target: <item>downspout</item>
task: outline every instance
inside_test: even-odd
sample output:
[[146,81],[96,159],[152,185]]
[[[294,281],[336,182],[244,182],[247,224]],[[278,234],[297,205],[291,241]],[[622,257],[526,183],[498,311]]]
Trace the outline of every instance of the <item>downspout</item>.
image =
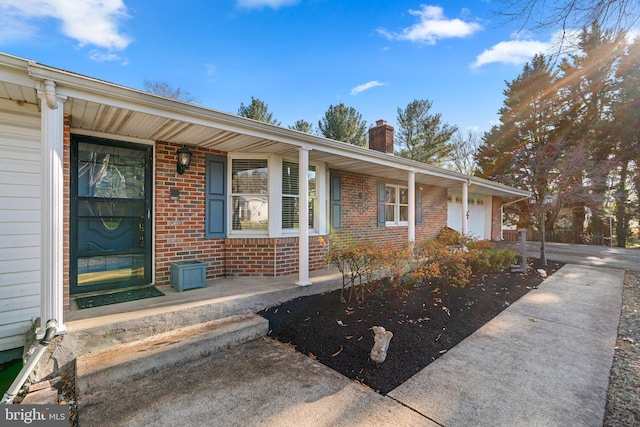
[[57,109],[58,107],[57,97],[56,90],[56,83],[50,80],[44,80],[45,90],[45,96],[47,104],[50,109]]
[[47,322],[45,335],[38,343],[35,352],[29,357],[28,361],[22,369],[5,394],[0,402],[2,404],[11,404],[24,384],[35,368],[46,349],[56,335],[57,331],[57,322],[54,318]]
[[500,210],[501,208],[501,234],[500,238],[503,242],[504,238],[503,231],[503,227],[504,221],[503,223],[504,217],[504,206],[506,206],[517,203],[521,201],[529,199],[532,196],[527,196],[520,199],[518,199],[514,201],[506,203],[501,205]]
[[47,79],[38,84],[38,95],[41,106],[41,133],[42,149],[41,154],[42,174],[41,239],[41,292],[40,313],[41,325],[36,335],[38,339],[46,335],[48,325],[43,324],[46,320],[55,319],[57,334],[66,333],[66,327],[63,320],[63,262],[64,174],[63,166],[64,140],[64,127],[63,108],[59,108],[60,104],[66,101],[66,97],[58,94],[55,81]]

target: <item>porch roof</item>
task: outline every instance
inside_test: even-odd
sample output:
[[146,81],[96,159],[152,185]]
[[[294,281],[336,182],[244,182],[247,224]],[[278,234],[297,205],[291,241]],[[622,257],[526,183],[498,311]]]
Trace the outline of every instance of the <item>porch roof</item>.
[[274,125],[248,119],[236,115],[173,100],[40,64],[10,55],[0,54],[0,98],[38,105],[38,90],[46,79],[55,82],[58,95],[65,96],[64,113],[71,116],[71,131],[104,136],[107,134],[132,140],[169,142],[214,149],[225,152],[276,153],[297,158],[297,148],[304,147],[310,149],[310,160],[324,162],[332,169],[406,181],[409,171],[416,172],[416,184],[435,185],[459,192],[463,182],[469,182],[469,195],[490,195],[503,197],[528,196],[529,192],[476,177],[470,176],[414,161]]

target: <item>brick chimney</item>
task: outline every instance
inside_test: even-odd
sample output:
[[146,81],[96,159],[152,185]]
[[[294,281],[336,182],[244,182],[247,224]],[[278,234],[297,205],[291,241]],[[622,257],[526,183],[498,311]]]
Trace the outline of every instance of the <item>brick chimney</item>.
[[394,151],[394,128],[387,124],[386,120],[376,120],[376,126],[369,129],[369,148],[374,150],[393,155]]

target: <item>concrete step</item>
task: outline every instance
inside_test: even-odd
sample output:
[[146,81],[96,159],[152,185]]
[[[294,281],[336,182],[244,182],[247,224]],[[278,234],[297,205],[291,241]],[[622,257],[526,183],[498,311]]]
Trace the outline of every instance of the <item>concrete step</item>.
[[62,365],[89,351],[93,352],[198,323],[202,323],[237,315],[254,313],[282,302],[296,298],[334,290],[341,288],[341,276],[337,277],[333,275],[310,286],[299,286],[279,279],[247,280],[242,282],[230,281],[215,284],[205,289],[196,289],[180,293],[170,287],[158,287],[166,294],[164,297],[154,298],[82,310],[77,310],[66,313],[66,325],[68,329],[65,339],[65,349],[69,354],[66,360],[58,360],[58,364]]
[[268,321],[258,315],[247,314],[220,319],[168,331],[113,347],[79,356],[76,360],[76,391],[80,400],[85,395],[109,386],[109,384],[120,384],[132,379],[136,379],[151,371],[159,371],[209,355],[217,350],[259,338],[268,332]]

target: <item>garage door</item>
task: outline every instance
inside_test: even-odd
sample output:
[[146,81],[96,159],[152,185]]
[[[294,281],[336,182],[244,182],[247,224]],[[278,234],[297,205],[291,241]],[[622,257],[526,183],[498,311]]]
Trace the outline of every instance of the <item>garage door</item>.
[[[481,239],[490,239],[490,211],[488,214],[487,210],[490,205],[488,198],[481,197],[469,198],[468,207],[469,214],[468,227],[468,231],[471,236]],[[447,223],[449,228],[462,232],[462,200],[460,196],[449,196],[448,201],[448,218]]]

